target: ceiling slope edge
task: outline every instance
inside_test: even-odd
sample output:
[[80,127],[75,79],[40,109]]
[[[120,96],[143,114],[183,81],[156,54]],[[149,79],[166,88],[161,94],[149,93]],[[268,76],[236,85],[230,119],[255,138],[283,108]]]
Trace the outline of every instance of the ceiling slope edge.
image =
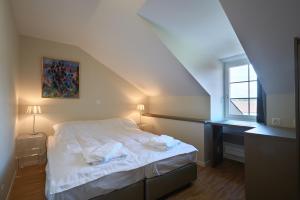
[[300,26],[298,26],[300,17],[300,1],[264,0],[265,1],[257,0],[238,0],[219,0],[224,9],[250,61],[253,65],[264,88],[267,94],[294,94],[294,37],[300,36]]
[[192,69],[193,68],[188,67],[188,63],[185,62],[182,58],[179,52],[177,52],[173,49],[178,49],[181,47],[176,45],[178,44],[171,42],[174,41],[180,43],[180,39],[175,36],[171,33],[169,32],[163,27],[157,24],[153,21],[139,13],[140,17],[145,20],[145,24],[146,22],[152,30],[157,36],[160,40],[161,42],[168,50],[186,71],[192,76],[194,80],[198,82],[199,85],[205,90],[207,94],[211,96],[212,92],[210,88],[207,84],[205,84],[203,80],[197,76],[197,72]]

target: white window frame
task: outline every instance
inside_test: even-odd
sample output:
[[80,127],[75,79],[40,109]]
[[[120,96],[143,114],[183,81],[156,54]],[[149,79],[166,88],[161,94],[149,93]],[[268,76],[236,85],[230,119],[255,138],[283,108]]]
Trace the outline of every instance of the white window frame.
[[248,59],[245,55],[239,55],[241,56],[236,56],[222,60],[224,67],[224,109],[225,119],[237,120],[250,121],[254,121],[256,120],[256,116],[244,115],[235,115],[229,114],[229,72],[229,68],[238,66],[243,65],[250,65],[250,63]]

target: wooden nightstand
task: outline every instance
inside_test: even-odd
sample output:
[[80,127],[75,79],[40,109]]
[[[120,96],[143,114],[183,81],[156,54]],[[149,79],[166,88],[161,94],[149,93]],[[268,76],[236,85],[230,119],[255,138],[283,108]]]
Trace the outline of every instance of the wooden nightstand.
[[137,124],[140,129],[144,131],[151,132],[152,132],[152,125],[147,123],[139,123]]
[[18,163],[18,168],[32,165],[41,164],[45,162],[46,160],[46,147],[47,135],[44,133],[40,133],[33,135],[30,133],[22,133],[24,134],[19,134],[16,140],[16,156]]

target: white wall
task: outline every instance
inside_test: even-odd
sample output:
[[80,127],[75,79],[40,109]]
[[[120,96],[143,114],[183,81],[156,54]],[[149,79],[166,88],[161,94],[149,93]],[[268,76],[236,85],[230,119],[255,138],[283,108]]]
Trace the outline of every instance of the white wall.
[[299,23],[300,14],[299,10],[300,6],[300,1],[296,0],[283,1],[281,0],[238,0],[220,0],[221,3],[239,39],[248,57],[256,71],[263,87],[267,94],[276,94],[293,93],[295,88],[294,73],[294,37],[300,37],[300,26],[295,25]]
[[[19,71],[20,75],[19,87],[19,118],[18,129],[20,133],[26,132],[30,132],[32,128],[32,117],[24,113],[27,105],[41,105],[44,114],[37,117],[36,128],[39,131],[44,131],[49,134],[53,132],[51,127],[54,123],[72,120],[80,120],[99,119],[115,117],[130,117],[137,118],[138,114],[136,111],[136,104],[141,103],[147,104],[147,99],[145,95],[132,85],[123,79],[79,48],[69,45],[28,37],[22,36],[20,40],[20,67]],[[43,56],[54,58],[59,58],[76,61],[80,62],[80,99],[57,99],[41,98],[41,64]]]
[[[206,91],[211,101],[207,104],[200,104],[200,102],[193,106],[209,107],[210,109],[209,119],[215,120],[219,120],[223,118],[223,69],[223,65],[220,61],[213,58],[207,59],[211,55],[205,55],[198,47],[191,44],[187,43],[176,37],[169,32],[162,28],[150,22],[149,25],[151,25],[154,31],[158,36],[164,44],[174,55],[178,60],[189,72],[199,83]],[[199,115],[203,115],[200,112]]]
[[210,100],[209,96],[157,96],[153,97],[149,97],[149,112],[152,113],[157,114],[170,115],[184,117],[192,117],[196,118],[205,119],[205,120],[210,119]]
[[281,126],[286,127],[294,127],[295,112],[294,91],[295,86],[294,75],[294,37],[300,37],[300,26],[294,26],[298,23],[300,15],[299,9],[300,5],[300,1],[288,1],[276,0],[268,1],[254,0],[250,1],[246,0],[234,1],[236,0],[220,0],[221,3],[248,57],[256,71],[263,87],[267,95],[267,123],[271,125],[272,118],[281,118]]
[[272,125],[272,118],[280,118],[281,120],[281,124],[280,126],[284,127],[295,128],[295,95],[293,94],[276,94],[272,95],[267,95],[267,123],[268,125]]
[[205,135],[207,133],[204,131],[205,127],[204,124],[200,123],[189,122],[183,121],[174,120],[148,117],[143,117],[143,122],[148,123],[152,125],[152,131],[157,134],[166,134],[172,136],[192,145],[196,147],[199,151],[197,157],[199,164],[204,166],[209,163],[210,159],[210,150],[209,146],[211,145],[211,138],[209,134]]
[[17,0],[13,0],[16,18],[19,30],[24,35],[75,45],[87,52],[97,60],[140,89],[146,94],[150,96],[163,95],[173,95],[178,96],[180,95],[193,96],[205,94],[203,88],[193,78],[160,41],[158,37],[151,31],[151,29],[137,13],[144,3],[144,0],[92,0],[88,1],[60,0],[50,0],[46,1],[34,0],[29,0],[23,1]]
[[[198,163],[203,166],[209,163],[210,157],[211,142],[210,133],[204,130],[204,124],[200,123],[189,122],[176,120],[163,119],[159,118],[147,117],[143,117],[143,122],[150,124],[154,133],[161,134],[163,133],[177,138],[185,142],[193,145],[199,150],[198,157]],[[192,117],[206,120],[210,118],[210,100],[209,96],[156,96],[154,97],[149,97],[149,113],[184,117]]]
[[145,19],[166,46],[207,92],[210,97],[210,115],[212,120],[219,120],[224,117],[223,112],[223,64],[219,61],[221,59],[245,53],[243,49],[219,1],[220,0],[184,0],[166,0],[162,1],[156,0],[147,0],[143,7],[139,10],[139,14]]
[[0,190],[0,199],[5,199],[9,189],[15,170],[14,147],[15,149],[14,141],[15,135],[16,107],[16,83],[18,60],[18,38],[14,23],[9,0],[0,0],[0,111],[1,109],[0,116],[0,189],[2,185],[4,186],[2,191]]

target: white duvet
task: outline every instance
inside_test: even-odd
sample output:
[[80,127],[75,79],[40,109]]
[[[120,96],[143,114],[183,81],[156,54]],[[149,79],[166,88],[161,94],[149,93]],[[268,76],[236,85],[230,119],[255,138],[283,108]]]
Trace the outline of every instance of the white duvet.
[[[105,120],[82,122],[74,122],[66,123],[54,126],[55,132],[54,136],[49,137],[48,142],[48,157],[46,189],[46,195],[49,196],[78,186],[95,180],[107,175],[117,172],[133,170],[151,163],[178,155],[197,151],[197,149],[191,145],[181,142],[177,146],[166,151],[156,151],[152,148],[147,148],[142,141],[146,141],[153,137],[153,134],[152,134],[139,130],[134,122],[126,119],[108,119],[110,120]],[[127,155],[125,159],[118,159],[98,165],[88,165],[83,158],[76,138],[79,134],[81,137],[90,136],[103,143],[113,141],[120,142],[123,146],[122,150]]]

